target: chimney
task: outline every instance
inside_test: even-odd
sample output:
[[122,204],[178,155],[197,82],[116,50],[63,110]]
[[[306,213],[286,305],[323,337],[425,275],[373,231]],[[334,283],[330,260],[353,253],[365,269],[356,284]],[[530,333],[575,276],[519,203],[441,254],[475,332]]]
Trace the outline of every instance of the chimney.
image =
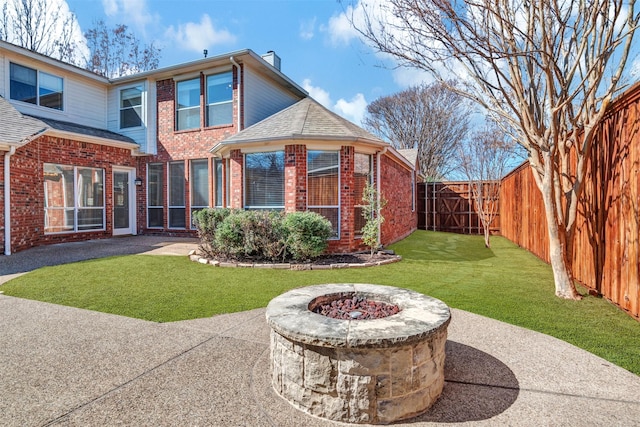
[[268,63],[272,66],[279,71],[281,70],[281,60],[279,56],[273,51],[268,51],[267,53],[262,55],[262,58]]

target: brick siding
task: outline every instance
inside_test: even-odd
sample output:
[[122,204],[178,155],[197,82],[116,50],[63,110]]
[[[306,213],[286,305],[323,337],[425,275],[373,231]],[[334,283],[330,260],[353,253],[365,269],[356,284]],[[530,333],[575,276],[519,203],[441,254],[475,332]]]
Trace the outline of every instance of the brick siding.
[[[411,173],[404,167],[387,155],[381,157],[381,194],[387,201],[386,207],[383,210],[384,221],[381,228],[381,239],[383,244],[387,245],[402,239],[410,234],[417,229],[417,209],[415,209],[416,186],[414,183],[414,208],[412,211],[411,188]],[[402,189],[407,189],[404,191],[399,191]]]
[[[11,251],[15,252],[39,245],[110,237],[112,233],[112,181],[113,165],[136,168],[138,160],[130,155],[130,150],[58,138],[43,136],[16,150],[15,154],[10,158],[11,178]],[[44,233],[44,163],[51,163],[74,166],[100,168],[104,170],[104,187],[106,215],[105,230],[49,234]],[[1,204],[4,204],[4,191],[0,195]],[[5,225],[3,216],[1,224]]]

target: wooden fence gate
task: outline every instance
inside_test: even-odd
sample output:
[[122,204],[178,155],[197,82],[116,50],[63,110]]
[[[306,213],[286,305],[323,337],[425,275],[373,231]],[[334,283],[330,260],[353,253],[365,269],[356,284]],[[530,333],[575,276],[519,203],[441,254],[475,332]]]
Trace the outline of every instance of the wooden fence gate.
[[[483,234],[483,228],[474,202],[469,182],[429,182],[418,184],[418,228],[428,230],[459,233],[460,234]],[[493,222],[491,229],[492,234],[500,234],[500,220],[497,216]]]

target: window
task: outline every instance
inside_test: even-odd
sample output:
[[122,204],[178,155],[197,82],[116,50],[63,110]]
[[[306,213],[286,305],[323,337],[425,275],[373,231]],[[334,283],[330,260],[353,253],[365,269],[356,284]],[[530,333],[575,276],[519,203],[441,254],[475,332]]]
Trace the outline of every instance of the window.
[[196,129],[200,127],[200,78],[189,80],[177,82],[177,95],[176,130],[180,131],[181,130]]
[[168,228],[186,228],[185,186],[185,166],[183,161],[178,162],[173,162],[169,163],[169,195],[168,199],[169,203],[169,211]]
[[123,89],[120,92],[120,129],[136,127],[142,126],[142,87],[140,86]]
[[307,156],[307,206],[308,210],[321,214],[331,222],[333,229],[333,237],[339,239],[339,152],[333,151],[308,151]]
[[284,151],[278,151],[276,152],[254,153],[245,155],[245,208],[250,209],[284,209]]
[[10,99],[59,110],[63,110],[63,79],[60,77],[16,64],[10,63]]
[[232,71],[223,73],[207,76],[207,126],[213,126],[224,125],[233,123],[233,82]]
[[147,224],[149,228],[163,228],[164,210],[163,189],[164,173],[163,164],[149,164],[147,172]]
[[223,165],[223,159],[214,159],[214,164],[215,194],[215,207],[223,207],[223,184],[224,186],[223,173],[224,170]]
[[194,212],[200,210],[209,206],[208,160],[207,159],[191,160],[191,177],[190,181],[191,185],[191,224],[192,228],[196,228],[193,222]]
[[363,196],[366,185],[372,183],[372,156],[370,155],[359,153],[355,153],[354,158],[354,224],[355,235],[362,235],[362,230],[366,222],[366,218],[363,217]]
[[45,233],[75,232],[93,230],[104,230],[105,226],[104,181],[104,169],[51,164],[44,164],[45,226]]

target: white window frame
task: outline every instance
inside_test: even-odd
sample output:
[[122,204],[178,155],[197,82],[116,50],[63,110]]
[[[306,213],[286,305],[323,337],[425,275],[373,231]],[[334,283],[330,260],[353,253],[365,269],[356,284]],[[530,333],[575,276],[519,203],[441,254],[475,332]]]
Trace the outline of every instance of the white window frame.
[[[285,190],[286,184],[286,153],[282,150],[275,150],[273,151],[264,151],[258,152],[244,153],[243,158],[243,203],[244,209],[251,210],[285,210],[286,196]],[[260,154],[267,154],[269,153],[282,153],[284,158],[283,167],[283,204],[281,205],[267,206],[253,205],[247,206],[247,195],[248,193],[246,185],[247,176],[246,157],[247,155]]]
[[[47,190],[44,191],[45,202],[44,211],[44,234],[46,235],[99,232],[106,230],[106,195],[105,186],[106,184],[105,169],[95,167],[68,165],[56,163],[45,163],[49,165],[68,167],[73,168],[73,206],[63,207],[55,207],[51,208],[46,206]],[[98,207],[82,207],[78,206],[79,195],[78,182],[78,169],[88,169],[102,172],[102,206]],[[73,209],[73,229],[69,230],[55,231],[46,231],[47,225],[47,210],[51,210],[55,211],[60,210],[68,211]],[[102,210],[102,228],[79,229],[78,224],[78,213],[80,209],[98,210]]]
[[[7,68],[7,74],[9,98],[11,101],[18,102],[23,104],[40,108],[45,108],[49,111],[60,112],[64,112],[67,104],[65,86],[65,78],[56,74],[18,63],[17,62],[9,61],[9,65]],[[11,65],[14,65],[31,70],[36,71],[36,81],[35,85],[36,93],[36,102],[32,103],[12,98],[11,95]],[[41,105],[40,96],[40,90],[41,74],[43,74],[60,79],[62,86],[62,109]]]
[[[307,193],[308,195],[309,172],[308,161],[310,152],[326,152],[337,153],[337,157],[338,161],[337,166],[337,172],[338,176],[337,189],[338,195],[337,193],[338,205],[309,205],[307,202],[307,210],[312,209],[332,208],[337,208],[337,231],[335,236],[331,236],[328,240],[340,240],[341,232],[341,162],[341,150],[307,150],[306,163],[307,161],[307,174],[306,178],[307,188]],[[308,197],[307,200],[308,203]]]
[[[150,192],[149,190],[149,186],[151,183],[149,171],[149,166],[153,165],[157,165],[161,166],[162,174],[162,178],[159,184],[160,188],[159,191],[161,195],[165,193],[162,190],[164,183],[165,177],[167,172],[165,170],[164,163],[149,163],[147,166],[147,177],[146,184],[147,182],[146,197],[147,206],[146,209],[146,225],[148,229],[164,229],[164,220],[165,216],[164,203],[163,199],[163,205],[150,205],[148,196]],[[149,222],[149,213],[150,209],[158,209],[162,209],[163,224],[158,226],[151,226]]]
[[[177,161],[172,161],[168,163],[167,172],[167,207],[168,205],[167,214],[167,229],[183,230],[188,229],[187,224],[186,198],[186,194],[184,194],[183,203],[182,205],[172,205],[171,192],[172,187],[171,180],[172,182],[171,167],[173,165],[182,164],[184,172],[185,162],[184,160],[179,160]],[[183,209],[185,217],[184,219],[185,223],[184,226],[178,227],[174,226],[171,222],[171,209]],[[183,192],[185,191],[186,179],[183,174]]]
[[[181,79],[174,82],[175,92],[175,122],[174,124],[176,132],[188,131],[192,131],[201,129],[202,123],[202,80],[199,74],[197,76],[190,78]],[[199,99],[197,106],[192,106],[183,108],[179,108],[179,92],[178,87],[180,83],[190,82],[191,81],[198,81]],[[190,110],[198,108],[198,124],[196,127],[182,128],[179,127],[179,112],[182,111]]]
[[[125,86],[118,89],[118,121],[120,130],[129,131],[143,129],[146,125],[146,86],[142,83],[137,83],[137,84]],[[141,123],[137,126],[126,127],[122,127],[122,111],[126,109],[130,109],[135,107],[122,107],[122,94],[125,90],[139,88],[140,92],[140,119]]]
[[[189,172],[190,180],[189,178],[190,194],[190,229],[196,229],[193,219],[193,215],[196,210],[200,210],[208,208],[211,204],[210,195],[210,181],[209,179],[210,163],[209,159],[205,158],[198,159],[189,159]],[[194,189],[195,183],[195,175],[193,171],[193,162],[202,162],[206,162],[207,175],[205,181],[207,188],[206,195],[207,193],[207,205],[195,205],[193,201],[195,193]]]
[[[233,70],[226,70],[215,73],[211,73],[205,76],[204,82],[205,92],[205,126],[209,127],[228,126],[233,125]],[[209,102],[208,95],[208,78],[223,74],[230,74],[231,78],[231,97],[228,101],[214,102]],[[225,104],[230,104],[232,113],[231,116],[231,121],[228,123],[210,124],[209,119],[209,107],[214,106],[222,105]]]

